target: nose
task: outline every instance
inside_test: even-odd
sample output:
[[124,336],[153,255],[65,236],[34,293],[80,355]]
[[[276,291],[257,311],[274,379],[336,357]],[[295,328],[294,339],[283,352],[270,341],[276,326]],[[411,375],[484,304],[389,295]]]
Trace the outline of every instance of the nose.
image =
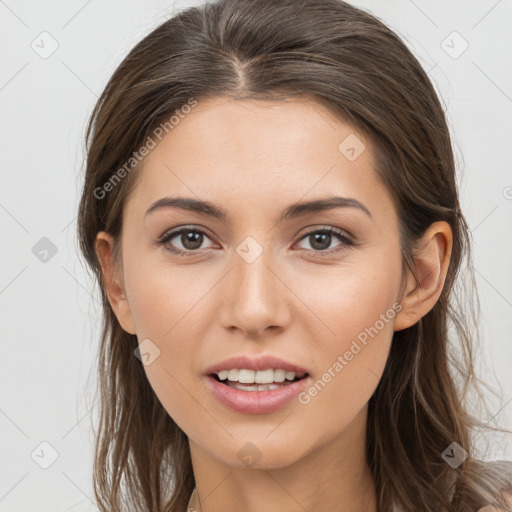
[[289,325],[291,316],[288,302],[292,294],[287,287],[279,268],[272,259],[269,251],[265,251],[253,261],[247,261],[237,253],[233,254],[233,268],[223,283],[222,294],[222,310],[220,316],[222,326],[231,331],[238,330],[243,332],[247,337],[258,338],[270,331],[281,331]]

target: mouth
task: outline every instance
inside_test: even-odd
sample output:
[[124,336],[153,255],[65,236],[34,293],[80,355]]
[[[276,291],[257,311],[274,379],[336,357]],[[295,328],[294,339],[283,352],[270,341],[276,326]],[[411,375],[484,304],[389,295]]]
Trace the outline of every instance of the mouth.
[[273,355],[268,354],[257,357],[251,357],[245,354],[230,358],[207,368],[204,373],[207,391],[220,403],[232,411],[247,414],[267,414],[275,412],[289,405],[312,382],[311,373],[308,369]]
[[221,384],[234,389],[251,392],[260,391],[270,391],[280,389],[293,384],[309,377],[309,373],[305,372],[297,374],[295,372],[282,370],[274,370],[270,369],[256,372],[251,370],[224,370],[208,374],[212,379]]
[[292,403],[312,382],[311,375],[307,372],[296,373],[290,370],[278,369],[256,370],[240,369],[225,369],[208,373],[205,380],[206,388],[218,402],[232,411],[239,413],[253,415],[274,413]]

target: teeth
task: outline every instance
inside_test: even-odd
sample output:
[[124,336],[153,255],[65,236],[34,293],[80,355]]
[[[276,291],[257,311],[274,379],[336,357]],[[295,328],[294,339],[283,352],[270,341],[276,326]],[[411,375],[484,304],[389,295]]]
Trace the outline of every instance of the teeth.
[[282,387],[286,386],[286,384],[265,384],[251,385],[236,383],[228,382],[228,386],[241,390],[246,391],[264,391],[278,389]]
[[[270,377],[274,379],[272,380],[275,382],[281,382],[285,381],[287,371],[280,369],[278,369],[273,371],[269,370],[271,372]],[[288,380],[292,380],[296,377],[294,372],[289,372],[290,376],[294,376]]]
[[217,374],[220,380],[226,380],[228,377],[229,371],[227,370],[223,370],[219,372]]
[[[226,379],[233,382],[238,382],[244,384],[264,384],[280,383],[286,380],[293,381],[297,377],[301,378],[306,374],[295,374],[295,372],[286,371],[283,369],[270,369],[257,371],[246,369],[231,369],[229,370],[222,370],[217,373],[218,377],[222,381]],[[255,387],[251,387],[251,389],[255,389]]]
[[234,381],[238,381],[239,371],[240,370],[234,369],[230,370],[229,371],[228,376],[228,380]]
[[239,372],[238,379],[235,380],[237,380],[241,383],[254,383],[255,381],[255,371],[251,370],[241,369]]

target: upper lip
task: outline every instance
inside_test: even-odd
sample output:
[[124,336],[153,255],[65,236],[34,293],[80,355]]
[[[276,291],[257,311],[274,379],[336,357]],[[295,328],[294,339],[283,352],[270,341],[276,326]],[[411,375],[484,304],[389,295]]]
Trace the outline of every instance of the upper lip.
[[281,369],[299,374],[304,374],[309,373],[307,370],[295,364],[291,363],[272,355],[267,355],[255,358],[251,358],[246,355],[239,355],[225,360],[206,369],[205,374],[210,375],[224,370],[239,369],[261,370],[274,369]]

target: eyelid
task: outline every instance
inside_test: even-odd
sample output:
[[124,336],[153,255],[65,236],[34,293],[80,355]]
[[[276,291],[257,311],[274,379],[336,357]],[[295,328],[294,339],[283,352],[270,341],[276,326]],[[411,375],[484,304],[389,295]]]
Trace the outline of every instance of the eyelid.
[[321,232],[328,232],[340,235],[355,243],[355,237],[347,230],[328,225],[318,225],[310,228],[305,232],[302,235],[300,239],[301,240],[306,236],[312,233]]
[[[154,240],[153,245],[162,246],[168,243],[172,239],[178,236],[184,232],[195,232],[203,234],[207,236],[211,241],[214,237],[210,233],[208,229],[198,225],[184,225],[182,226],[176,227],[166,231],[155,241]],[[192,254],[201,254],[205,251],[201,250],[190,251],[184,251],[179,249],[173,250],[167,249],[169,252],[181,254],[185,253]]]
[[171,236],[175,236],[185,230],[201,232],[207,235],[211,238],[214,237],[209,230],[205,227],[201,225],[195,224],[185,224],[171,228],[167,230],[160,236],[158,240],[162,240]]
[[337,238],[340,242],[339,246],[329,250],[321,251],[309,249],[301,249],[308,254],[317,257],[330,257],[338,255],[339,253],[357,245],[354,236],[345,230],[332,226],[325,226],[314,226],[302,234],[297,243],[299,243],[313,233],[327,233]]

